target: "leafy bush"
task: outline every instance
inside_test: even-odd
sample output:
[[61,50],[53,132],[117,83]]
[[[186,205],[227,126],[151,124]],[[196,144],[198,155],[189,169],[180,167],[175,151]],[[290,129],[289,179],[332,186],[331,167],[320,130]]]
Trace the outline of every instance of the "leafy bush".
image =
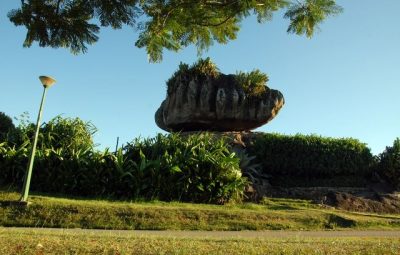
[[167,136],[159,135],[152,139],[147,139],[142,141],[138,140],[127,146],[127,158],[131,159],[135,162],[140,162],[143,166],[148,165],[149,169],[144,168],[141,172],[148,180],[142,183],[151,183],[152,191],[143,192],[150,187],[144,187],[143,191],[138,193],[150,194],[163,200],[173,200],[201,202],[223,203],[232,199],[236,200],[242,197],[246,180],[242,178],[239,166],[239,158],[233,153],[229,151],[227,143],[221,138],[217,139],[209,134],[203,134],[184,136],[177,134],[171,134]]
[[7,140],[7,135],[15,129],[15,127],[11,118],[4,113],[2,112],[0,112],[0,142],[3,141]]
[[[83,196],[102,196],[127,199],[152,199],[215,203],[223,203],[233,200],[240,200],[243,194],[246,179],[242,178],[239,166],[239,160],[234,154],[229,152],[227,144],[221,139],[215,139],[206,134],[183,137],[178,135],[158,136],[152,139],[136,140],[125,148],[112,153],[107,150],[102,152],[94,151],[92,147],[73,150],[64,147],[54,148],[38,148],[32,178],[31,189],[37,191]],[[26,143],[18,147],[10,146],[6,143],[0,143],[0,184],[7,185],[11,184],[21,186],[28,160],[30,145]]]
[[27,167],[28,160],[28,156],[30,149],[27,142],[18,147],[13,146],[9,146],[7,142],[2,142],[4,143],[0,143],[0,185],[22,185],[23,178]]
[[[357,185],[363,182],[359,181],[371,173],[371,166],[374,160],[369,148],[364,144],[355,139],[348,138],[344,139],[326,138],[313,135],[309,136],[301,135],[290,136],[275,134],[261,134],[255,139],[252,146],[247,149],[249,153],[256,156],[263,168],[265,173],[272,176],[275,181],[282,185],[288,184],[293,185],[297,184],[293,180],[299,180],[301,186],[307,186],[307,182],[320,179],[333,179],[332,185],[342,186],[342,183],[334,183],[335,179],[340,176],[347,176],[349,181],[348,185]],[[272,179],[272,184],[277,184]],[[338,180],[343,180],[343,178],[338,178]]]
[[379,175],[381,176],[390,183],[398,190],[400,189],[400,138],[397,138],[391,147],[386,147],[385,151],[379,155],[378,170]]
[[[61,116],[57,116],[46,123],[43,123],[40,129],[37,147],[43,150],[48,149],[57,149],[61,148],[66,151],[70,152],[74,151],[90,149],[94,146],[93,137],[94,134],[97,130],[95,126],[90,122],[86,122],[78,118],[65,118]],[[20,123],[13,134],[13,138],[9,140],[18,147],[26,142],[31,143],[35,130],[35,124],[29,121],[29,117],[26,113],[21,116]]]
[[40,131],[43,138],[41,146],[43,148],[62,148],[69,151],[74,151],[91,149],[94,145],[93,136],[97,131],[96,127],[90,122],[86,122],[78,118],[65,118],[58,116],[45,123],[42,127]]
[[[104,164],[105,158],[112,157],[111,153],[106,152],[103,159],[102,153],[94,151],[94,145],[92,135],[95,133],[96,129],[90,122],[86,122],[78,118],[65,118],[58,116],[41,126],[39,135],[31,188],[38,191],[63,193],[80,195],[99,194],[104,191],[104,187],[96,184],[96,180],[101,180],[102,176],[94,176],[105,168],[109,169],[109,165]],[[0,149],[0,184],[22,185],[23,177],[26,170],[35,130],[35,125],[29,121],[29,115],[25,113],[19,117],[19,125],[12,134],[11,139],[6,143],[1,144]],[[89,189],[97,189],[95,192]]]

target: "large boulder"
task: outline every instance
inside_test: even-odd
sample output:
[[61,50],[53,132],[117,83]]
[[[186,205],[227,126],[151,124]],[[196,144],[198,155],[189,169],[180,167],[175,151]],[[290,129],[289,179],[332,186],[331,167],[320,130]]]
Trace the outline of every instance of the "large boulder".
[[190,66],[186,64],[181,63],[178,69],[167,82],[167,97],[162,103],[155,115],[155,119],[158,126],[167,131],[245,131],[254,129],[265,124],[273,118],[274,118],[285,102],[283,96],[278,90],[272,90],[267,87],[268,76],[257,69],[247,73],[243,72],[238,72],[234,75],[226,75],[220,72],[216,65],[208,58],[206,59],[200,59],[194,64]]
[[218,78],[203,76],[179,76],[174,79],[173,89],[169,89],[166,98],[162,103],[155,115],[156,124],[162,129],[168,131],[241,131],[252,130],[265,124],[275,117],[284,104],[284,98],[281,92],[267,88],[263,93],[256,95],[247,95],[237,82],[234,75],[228,75],[220,74]]

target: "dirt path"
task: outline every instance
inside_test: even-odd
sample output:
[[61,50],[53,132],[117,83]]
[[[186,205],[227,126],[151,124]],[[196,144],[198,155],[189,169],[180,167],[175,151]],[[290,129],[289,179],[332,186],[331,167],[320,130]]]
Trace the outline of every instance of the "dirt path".
[[400,231],[394,231],[370,230],[364,231],[354,230],[332,231],[253,231],[174,231],[166,230],[168,231],[134,230],[99,230],[77,229],[62,229],[40,228],[8,228],[0,227],[0,234],[4,231],[11,231],[20,233],[23,232],[35,232],[39,233],[44,232],[50,234],[76,234],[99,235],[126,236],[147,237],[145,236],[160,237],[194,238],[276,238],[291,238],[295,237],[302,238],[327,238],[350,237],[389,237],[400,238]]

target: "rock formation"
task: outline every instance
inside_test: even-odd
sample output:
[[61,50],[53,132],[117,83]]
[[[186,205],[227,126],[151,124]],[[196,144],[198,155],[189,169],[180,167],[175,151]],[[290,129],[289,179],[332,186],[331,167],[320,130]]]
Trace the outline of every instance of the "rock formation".
[[235,78],[235,75],[228,75],[220,74],[217,78],[208,76],[191,76],[179,75],[173,79],[172,89],[168,89],[167,97],[162,103],[155,115],[156,124],[162,129],[168,131],[245,131],[254,129],[263,125],[273,119],[284,104],[284,98],[281,92],[267,88],[263,93],[255,95],[250,95],[246,94]]

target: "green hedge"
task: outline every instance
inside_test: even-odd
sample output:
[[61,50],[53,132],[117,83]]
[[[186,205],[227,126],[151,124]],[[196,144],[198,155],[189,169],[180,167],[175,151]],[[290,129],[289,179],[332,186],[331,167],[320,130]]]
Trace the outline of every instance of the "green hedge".
[[349,176],[362,178],[370,174],[374,158],[366,144],[362,143],[356,139],[346,138],[339,139],[322,137],[314,135],[296,135],[292,136],[276,134],[260,134],[247,149],[250,154],[255,155],[262,166],[264,173],[276,177],[292,177],[300,180],[333,179],[339,176]]
[[[107,150],[100,152],[92,149],[74,150],[59,148],[40,148],[37,152],[31,185],[31,189],[37,191],[82,196],[97,196],[127,199],[158,199],[166,201],[174,200],[181,201],[211,203],[223,203],[233,200],[241,199],[247,180],[241,176],[238,157],[229,151],[227,143],[222,139],[215,139],[206,134],[183,137],[173,134],[167,136],[159,135],[155,138],[149,139],[137,140],[127,146],[124,150],[120,149],[116,154]],[[23,177],[27,165],[29,152],[27,143],[17,148],[11,147],[5,143],[0,143],[0,185],[9,185],[22,186]]]

